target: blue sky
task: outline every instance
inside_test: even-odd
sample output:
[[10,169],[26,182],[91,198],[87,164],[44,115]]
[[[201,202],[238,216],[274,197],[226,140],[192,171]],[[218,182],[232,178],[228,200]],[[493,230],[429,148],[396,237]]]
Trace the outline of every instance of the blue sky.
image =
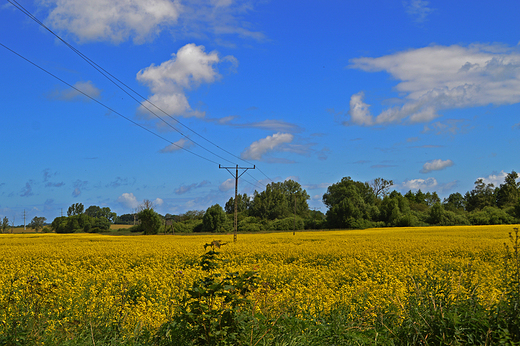
[[[409,190],[435,191],[442,197],[471,190],[478,177],[499,186],[507,172],[518,170],[520,135],[520,42],[518,17],[519,1],[365,1],[109,0],[19,0],[19,4],[43,22],[52,31],[131,89],[125,92],[7,0],[0,4],[0,85],[3,105],[0,132],[0,215],[22,223],[24,209],[28,220],[41,215],[52,221],[74,203],[109,207],[118,214],[131,213],[144,198],[154,202],[159,212],[176,214],[191,210],[204,210],[216,203],[223,205],[235,193],[232,177],[222,166],[252,167],[239,181],[239,192],[250,194],[271,182],[296,179],[310,194],[309,206],[327,212],[321,200],[328,186],[347,176],[363,182],[380,177],[393,180],[395,189],[405,194]],[[75,88],[71,87],[18,56],[12,50]],[[155,104],[136,103],[136,92]]]

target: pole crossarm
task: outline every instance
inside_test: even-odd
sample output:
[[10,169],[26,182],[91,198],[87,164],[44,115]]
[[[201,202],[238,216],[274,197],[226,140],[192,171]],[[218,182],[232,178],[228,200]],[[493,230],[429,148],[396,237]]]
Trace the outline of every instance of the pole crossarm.
[[[240,167],[237,165],[234,167],[224,167],[219,164],[219,169],[226,169],[235,179],[235,188],[234,209],[234,242],[238,241],[237,240],[238,219],[237,210],[237,200],[238,184],[238,180],[247,170],[251,169],[255,169],[255,165],[252,166],[254,167]],[[235,174],[232,173],[231,169],[235,169]],[[243,170],[243,171],[239,176],[239,170]]]

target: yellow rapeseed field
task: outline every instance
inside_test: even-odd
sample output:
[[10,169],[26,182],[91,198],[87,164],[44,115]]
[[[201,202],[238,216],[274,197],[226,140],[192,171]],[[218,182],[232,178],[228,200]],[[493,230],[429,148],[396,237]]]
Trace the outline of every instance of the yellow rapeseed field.
[[455,287],[468,278],[478,284],[479,294],[484,301],[491,303],[498,298],[504,243],[509,243],[508,234],[515,226],[499,226],[479,226],[369,229],[364,230],[254,234],[239,234],[237,243],[232,242],[232,235],[190,235],[112,236],[89,234],[5,234],[0,236],[0,323],[16,314],[26,314],[46,320],[47,333],[59,332],[65,335],[79,324],[89,325],[119,321],[130,335],[141,328],[156,329],[174,313],[176,305],[194,281],[204,275],[197,263],[204,250],[204,244],[217,239],[228,243],[219,250],[226,261],[220,271],[258,271],[261,280],[253,296],[258,312],[275,314],[285,311],[308,316],[329,310],[339,304],[351,308],[352,312],[382,310],[391,302],[406,301],[407,283],[411,278],[425,274],[448,277]]

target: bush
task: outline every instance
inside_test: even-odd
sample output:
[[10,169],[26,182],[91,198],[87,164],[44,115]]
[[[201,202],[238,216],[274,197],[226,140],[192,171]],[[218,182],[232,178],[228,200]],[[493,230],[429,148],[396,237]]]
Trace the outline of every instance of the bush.
[[[274,230],[283,231],[294,230],[295,228],[295,218],[293,217],[289,217],[287,218],[281,219],[277,219],[270,222],[269,223],[267,227],[268,230]],[[296,217],[296,230],[300,230],[304,229],[304,222],[302,218],[298,217]]]
[[468,214],[468,218],[471,224],[476,225],[487,225],[508,224],[512,224],[516,221],[514,217],[508,214],[505,210],[494,207],[487,206],[482,210],[478,211],[474,211]]

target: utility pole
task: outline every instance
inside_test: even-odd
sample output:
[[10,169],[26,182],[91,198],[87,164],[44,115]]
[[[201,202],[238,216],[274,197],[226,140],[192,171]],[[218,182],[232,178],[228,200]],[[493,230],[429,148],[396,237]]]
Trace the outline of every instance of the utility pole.
[[24,231],[26,231],[26,217],[25,208],[24,210],[24,215],[23,213],[24,219]]
[[296,225],[296,210],[297,200],[297,196],[295,192],[294,198],[295,196],[294,203],[294,223],[293,236],[295,235]]
[[[234,208],[234,237],[233,239],[235,243],[237,240],[238,218],[237,209],[237,201],[238,183],[238,179],[249,169],[255,169],[255,165],[254,164],[252,168],[250,167],[239,167],[237,164],[236,167],[222,167],[219,163],[219,169],[226,169],[235,179],[235,187]],[[234,174],[229,170],[232,169],[235,168],[235,174]],[[239,169],[244,171],[239,175],[238,173]]]

